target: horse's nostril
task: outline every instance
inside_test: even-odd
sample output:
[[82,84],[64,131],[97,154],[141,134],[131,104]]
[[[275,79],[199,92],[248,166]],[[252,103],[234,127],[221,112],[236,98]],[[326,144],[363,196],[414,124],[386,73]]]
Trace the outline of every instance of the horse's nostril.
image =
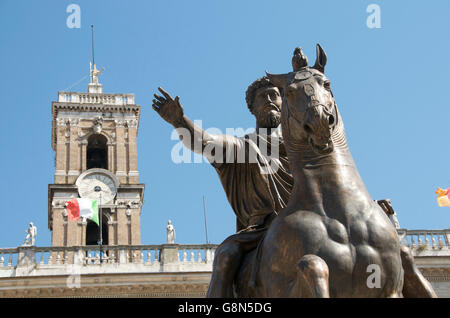
[[313,133],[312,132],[312,130],[309,125],[305,124],[304,126],[304,130],[309,134]]
[[332,115],[330,115],[328,120],[329,122],[329,126],[332,126],[334,123],[334,116]]

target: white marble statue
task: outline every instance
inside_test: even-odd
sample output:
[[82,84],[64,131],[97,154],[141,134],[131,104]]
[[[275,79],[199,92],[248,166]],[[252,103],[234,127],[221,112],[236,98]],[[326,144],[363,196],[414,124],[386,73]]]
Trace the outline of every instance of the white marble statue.
[[166,228],[167,234],[167,243],[170,244],[174,244],[175,236],[175,231],[174,227],[171,222],[171,220],[169,220]]
[[37,229],[33,224],[33,222],[30,222],[29,227],[25,232],[27,233],[27,235],[25,239],[24,246],[34,246],[35,244],[35,239],[37,235]]
[[103,68],[100,70],[97,69],[95,64],[93,65],[93,69],[92,67],[92,63],[90,63],[90,67],[91,83],[95,84],[99,84],[98,81],[98,77],[102,72],[105,69]]

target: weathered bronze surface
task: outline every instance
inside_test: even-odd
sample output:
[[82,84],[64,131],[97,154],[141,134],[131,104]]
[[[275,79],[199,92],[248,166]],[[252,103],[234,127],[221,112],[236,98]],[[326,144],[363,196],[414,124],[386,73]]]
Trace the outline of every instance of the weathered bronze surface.
[[[256,250],[246,257],[236,280],[236,296],[241,297],[402,297],[404,273],[402,266],[403,259],[407,280],[405,296],[435,297],[431,287],[416,268],[409,250],[401,247],[395,228],[380,206],[372,200],[358,172],[348,148],[342,119],[331,91],[330,84],[324,73],[327,57],[321,46],[317,44],[317,57],[314,67],[302,66],[301,50],[294,52],[293,64],[294,72],[276,75],[268,74],[270,80],[285,91],[282,109],[282,132],[294,180],[294,187],[288,204],[273,221]],[[373,268],[379,272],[379,283],[376,287],[367,282]],[[419,293],[412,291],[419,286],[423,287]]]

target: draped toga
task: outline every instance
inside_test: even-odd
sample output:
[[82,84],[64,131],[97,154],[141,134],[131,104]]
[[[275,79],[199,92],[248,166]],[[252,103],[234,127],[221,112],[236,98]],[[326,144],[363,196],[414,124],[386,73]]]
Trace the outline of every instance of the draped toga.
[[281,133],[281,126],[275,129],[269,135],[262,130],[240,137],[228,136],[222,136],[226,153],[226,157],[223,163],[211,162],[217,172],[229,202],[237,218],[237,230],[265,226],[270,215],[270,220],[283,208],[287,205],[293,185],[293,178],[290,172],[289,164]]

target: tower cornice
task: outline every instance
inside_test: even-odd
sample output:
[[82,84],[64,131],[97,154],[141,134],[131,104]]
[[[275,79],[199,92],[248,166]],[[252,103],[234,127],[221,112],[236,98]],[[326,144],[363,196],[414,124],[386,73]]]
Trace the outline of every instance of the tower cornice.
[[[76,113],[80,112],[123,113],[130,113],[135,116],[136,122],[133,126],[138,129],[140,116],[140,105],[132,104],[127,104],[121,103],[118,98],[116,103],[112,103],[111,99],[104,99],[110,101],[107,103],[98,103],[57,101],[58,102],[52,102],[52,149],[55,150],[56,142],[56,132],[58,112],[63,111],[73,112]],[[91,95],[99,96],[102,101],[101,95],[116,96],[132,96],[134,101],[134,94],[102,94],[80,93],[76,93],[74,94],[88,95],[92,97]]]

